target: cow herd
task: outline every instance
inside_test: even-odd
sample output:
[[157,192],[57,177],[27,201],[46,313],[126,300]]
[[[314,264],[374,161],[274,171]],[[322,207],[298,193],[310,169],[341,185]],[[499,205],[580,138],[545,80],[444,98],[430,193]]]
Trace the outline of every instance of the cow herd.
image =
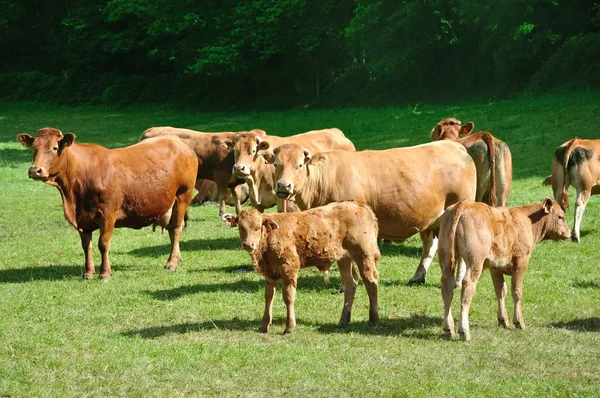
[[[191,201],[213,200],[219,203],[219,214],[227,226],[238,227],[242,248],[248,252],[256,269],[265,279],[265,310],[259,331],[266,332],[272,321],[272,305],[276,286],[281,279],[287,315],[285,334],[296,327],[294,304],[299,269],[313,265],[325,273],[336,260],[343,281],[344,303],[339,326],[349,323],[359,273],[370,299],[369,322],[378,322],[377,288],[379,276],[376,266],[380,258],[378,239],[400,242],[418,233],[423,243],[422,257],[409,284],[422,284],[439,245],[444,311],[443,329],[448,336],[455,335],[451,304],[455,287],[461,287],[461,312],[458,332],[462,340],[470,339],[468,313],[475,286],[484,268],[489,268],[498,302],[498,322],[505,327],[510,326],[504,300],[508,290],[503,275],[510,275],[515,327],[524,328],[521,299],[523,278],[534,246],[542,240],[580,239],[581,220],[590,195],[600,193],[600,140],[571,139],[556,150],[549,183],[555,196],[530,205],[506,208],[512,181],[512,158],[507,145],[487,132],[473,132],[474,125],[450,118],[440,121],[431,132],[432,143],[393,149],[356,151],[351,141],[337,128],[317,130],[288,137],[271,136],[262,130],[209,133],[170,127],[154,127],[145,131],[136,145],[111,150],[98,145],[77,143],[73,134],[47,127],[39,130],[36,137],[19,133],[17,140],[34,151],[29,177],[56,187],[61,195],[65,218],[79,232],[85,259],[84,279],[91,279],[95,272],[92,254],[92,232],[100,230],[98,245],[101,254],[100,279],[108,280],[112,273],[108,254],[113,228],[159,226],[168,231],[172,248],[165,269],[175,270],[181,260],[179,242]],[[573,185],[577,192],[574,227],[572,233],[565,220],[568,185]],[[235,206],[237,215],[225,214],[226,202]],[[254,209],[241,210],[247,199]],[[263,213],[275,205],[280,213]],[[194,187],[200,192],[193,199]]]

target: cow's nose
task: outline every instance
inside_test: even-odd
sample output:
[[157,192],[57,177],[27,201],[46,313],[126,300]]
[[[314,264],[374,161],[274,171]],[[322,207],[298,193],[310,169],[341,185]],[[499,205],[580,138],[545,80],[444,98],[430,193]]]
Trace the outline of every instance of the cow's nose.
[[277,185],[277,191],[281,191],[290,192],[292,191],[292,185],[291,183],[284,180],[279,180],[276,185]]
[[242,249],[247,250],[254,250],[255,246],[255,244],[253,243],[243,242],[242,245]]
[[44,172],[42,168],[40,167],[39,167],[34,166],[30,167],[28,172],[29,178],[38,178],[43,176],[44,174]]
[[239,164],[234,164],[233,169],[235,174],[249,175],[247,174],[249,174],[247,166]]

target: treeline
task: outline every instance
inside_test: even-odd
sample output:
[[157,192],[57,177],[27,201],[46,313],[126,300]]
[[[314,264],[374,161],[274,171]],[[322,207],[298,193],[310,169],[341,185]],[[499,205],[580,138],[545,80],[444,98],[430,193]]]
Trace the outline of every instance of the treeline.
[[127,104],[145,102],[184,104],[196,106],[259,106],[298,105],[317,101],[323,104],[376,104],[403,100],[408,101],[503,97],[526,91],[536,93],[562,89],[575,90],[600,88],[600,2],[588,0],[392,0],[208,0],[204,1],[182,0],[0,0],[0,46],[3,54],[0,71],[0,97],[7,99],[42,100],[75,103],[110,103]]

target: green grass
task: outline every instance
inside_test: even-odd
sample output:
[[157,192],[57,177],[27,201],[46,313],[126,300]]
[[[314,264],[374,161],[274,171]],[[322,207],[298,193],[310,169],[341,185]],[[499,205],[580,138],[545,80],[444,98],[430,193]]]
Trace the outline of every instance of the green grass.
[[[506,141],[512,149],[515,179],[510,205],[530,203],[552,194],[541,182],[549,172],[554,149],[571,137],[599,138],[600,94],[589,94],[450,106],[405,105],[383,109],[292,110],[288,112],[259,112],[239,114],[203,113],[156,108],[113,109],[93,107],[70,108],[44,104],[0,103],[0,318],[0,396],[20,397],[39,396],[192,396],[205,395],[250,396],[282,395],[307,396],[466,396],[597,396],[600,386],[600,199],[593,196],[584,215],[581,244],[542,242],[534,252],[524,283],[524,315],[528,330],[502,330],[495,325],[496,302],[488,272],[484,273],[471,307],[471,343],[443,339],[439,267],[435,261],[423,287],[404,286],[416,268],[421,248],[415,237],[400,245],[383,245],[380,267],[380,325],[368,326],[368,300],[362,284],[357,292],[352,322],[346,330],[335,328],[342,309],[339,274],[334,266],[328,286],[317,271],[307,269],[300,274],[296,308],[298,327],[295,334],[282,336],[286,313],[278,290],[274,308],[274,324],[267,336],[257,333],[263,307],[263,280],[253,271],[248,254],[240,250],[237,231],[225,227],[218,218],[216,206],[193,207],[182,241],[183,263],[175,273],[162,270],[168,255],[168,235],[146,230],[116,229],[111,248],[113,279],[107,283],[80,280],[84,264],[78,234],[63,218],[60,196],[56,189],[26,178],[32,155],[15,141],[15,134],[49,126],[76,133],[80,142],[94,142],[114,147],[132,144],[149,126],[170,125],[210,131],[262,128],[271,133],[283,135],[332,126],[341,128],[359,149],[414,145],[428,141],[431,128],[443,117],[455,116]],[[458,314],[458,300],[455,296],[453,311]],[[572,226],[572,207],[567,216]]]

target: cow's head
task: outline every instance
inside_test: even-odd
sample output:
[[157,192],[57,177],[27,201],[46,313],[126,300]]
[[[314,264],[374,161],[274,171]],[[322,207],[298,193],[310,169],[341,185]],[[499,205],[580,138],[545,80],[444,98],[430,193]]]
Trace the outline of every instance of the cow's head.
[[318,165],[325,161],[325,155],[319,154],[313,157],[310,151],[296,144],[284,144],[274,149],[275,181],[277,181],[275,188],[277,196],[282,199],[290,199],[296,194],[301,191],[310,173],[310,167]]
[[221,219],[230,227],[238,227],[241,241],[241,249],[251,252],[257,250],[260,246],[262,236],[263,228],[266,228],[267,232],[278,228],[280,226],[277,223],[269,219],[255,209],[242,211],[238,217],[231,214],[224,214]]
[[556,201],[547,197],[541,204],[540,216],[540,221],[542,221],[542,226],[544,234],[542,239],[559,240],[568,239],[571,235],[571,230],[566,221],[564,211]]
[[460,121],[454,118],[447,118],[440,121],[433,129],[431,133],[431,137],[433,141],[442,140],[451,140],[455,141],[462,137],[469,135],[473,131],[474,127],[474,122],[469,122],[462,126]]
[[29,170],[29,177],[33,179],[45,181],[51,180],[59,174],[64,162],[64,156],[62,156],[65,149],[72,145],[75,139],[75,135],[70,133],[63,135],[60,130],[48,127],[38,130],[36,138],[24,133],[17,136],[17,140],[24,146],[33,149],[33,163]]
[[259,163],[265,161],[260,151],[268,148],[269,146],[268,142],[263,141],[264,131],[260,130],[252,130],[248,132],[239,132],[231,143],[230,150],[234,150],[234,164],[232,172],[237,178],[245,178],[254,172],[258,166]]

